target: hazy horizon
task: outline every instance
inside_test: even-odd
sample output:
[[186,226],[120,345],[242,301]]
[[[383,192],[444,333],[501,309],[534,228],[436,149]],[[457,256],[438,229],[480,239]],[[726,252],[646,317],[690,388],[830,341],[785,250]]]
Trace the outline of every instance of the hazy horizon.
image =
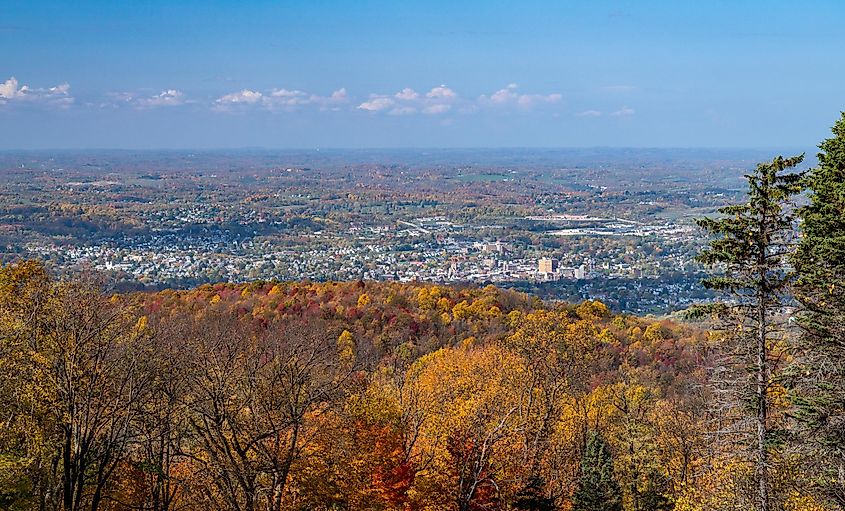
[[[192,147],[187,146],[135,147],[64,147],[60,146],[37,148],[0,148],[0,152],[7,153],[50,152],[56,151],[69,152],[220,152],[260,151],[265,152],[317,152],[346,151],[350,152],[373,151],[399,152],[436,151],[594,151],[701,151],[708,152],[751,151],[759,152],[768,151],[790,153],[797,151],[807,151],[807,149],[797,146],[647,146],[610,146],[594,145],[592,146],[397,146],[393,147],[365,146],[358,147],[328,146],[299,147],[293,146],[238,146]],[[811,150],[815,151],[818,147],[814,146]]]

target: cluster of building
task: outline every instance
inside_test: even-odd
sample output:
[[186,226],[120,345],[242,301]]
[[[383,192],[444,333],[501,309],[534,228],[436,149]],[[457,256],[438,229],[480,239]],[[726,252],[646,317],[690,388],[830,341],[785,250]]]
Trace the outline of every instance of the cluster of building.
[[[643,249],[644,244],[600,243],[587,251],[555,249],[529,242],[500,225],[461,225],[440,216],[401,219],[391,222],[314,223],[290,230],[276,220],[240,207],[239,213],[223,223],[220,209],[196,207],[169,215],[152,216],[147,230],[79,243],[63,243],[53,238],[33,238],[24,244],[29,255],[53,262],[57,268],[72,269],[83,267],[109,272],[118,280],[159,287],[193,285],[203,282],[262,280],[368,280],[492,283],[511,286],[525,285],[552,289],[577,288],[598,297],[614,297],[623,292],[613,287],[625,282],[696,271],[692,255],[670,247],[688,233],[666,229],[645,243],[659,242],[661,254],[656,258]],[[635,310],[655,306],[651,291],[640,290]],[[678,294],[694,292],[694,285],[673,277],[668,286],[678,286]],[[598,221],[593,218],[565,218],[570,224]],[[617,229],[616,225],[609,223],[607,229]]]
[[346,236],[320,231],[304,235],[307,240],[298,246],[280,246],[265,238],[231,239],[220,230],[209,236],[165,234],[134,239],[125,237],[81,245],[28,243],[28,251],[61,267],[86,267],[113,273],[123,278],[154,285],[185,281],[239,281],[249,279],[312,280],[345,280],[356,279],[408,281],[477,282],[541,281],[590,278],[594,274],[592,261],[573,267],[564,267],[558,259],[537,257],[536,252],[516,249],[501,241],[476,241],[464,235],[432,236],[424,222],[402,222],[397,226],[351,226]]
[[561,266],[560,261],[554,258],[545,257],[540,259],[539,258],[537,270],[538,276],[542,281],[553,281],[560,280],[565,278],[570,279],[582,280],[590,277],[593,273],[593,264],[592,260],[586,262],[576,267],[567,267]]

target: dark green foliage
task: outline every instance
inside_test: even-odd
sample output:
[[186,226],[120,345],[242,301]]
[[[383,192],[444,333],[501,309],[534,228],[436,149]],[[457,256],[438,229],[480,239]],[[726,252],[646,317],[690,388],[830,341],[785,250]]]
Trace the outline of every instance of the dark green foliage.
[[546,496],[544,492],[544,481],[540,478],[535,476],[530,479],[526,485],[516,496],[513,505],[514,509],[526,511],[554,511],[556,508],[554,500]]
[[795,415],[806,429],[807,438],[814,447],[811,453],[812,467],[820,470],[818,479],[822,493],[840,506],[845,506],[845,481],[841,480],[845,472],[845,112],[832,128],[833,136],[820,144],[819,166],[808,173],[806,183],[809,193],[809,203],[800,209],[802,238],[793,260],[797,275],[794,295],[803,307],[799,319],[803,333],[797,349],[803,367],[796,374],[801,375],[797,387]]
[[815,341],[834,348],[845,348],[845,287],[845,112],[833,127],[834,136],[820,144],[819,167],[809,173],[806,180],[811,202],[799,211],[802,222],[802,239],[793,261],[799,277],[796,287],[796,297],[807,310],[802,319]]
[[581,477],[573,499],[573,511],[622,511],[622,493],[619,485],[614,477],[612,456],[606,443],[600,435],[593,433],[590,438],[582,459]]
[[[725,360],[713,382],[730,401],[740,400],[730,405],[744,404],[752,427],[746,428],[739,444],[753,445],[753,454],[757,510],[764,511],[770,510],[770,494],[769,459],[775,438],[782,427],[770,417],[770,403],[773,384],[780,379],[778,360],[785,354],[772,348],[785,333],[781,320],[783,309],[788,302],[788,292],[794,276],[787,263],[794,246],[794,214],[791,208],[793,196],[801,191],[803,175],[785,172],[803,162],[803,154],[790,158],[776,157],[771,162],[759,164],[753,173],[748,175],[748,202],[720,208],[721,218],[705,218],[698,221],[699,225],[715,237],[698,256],[698,261],[717,269],[717,273],[703,282],[706,287],[726,294],[726,303],[710,309],[724,320]],[[692,316],[703,313],[701,309],[692,311]]]
[[674,507],[672,501],[666,496],[669,488],[669,482],[666,476],[652,471],[648,476],[646,488],[639,493],[639,511],[671,511]]
[[748,203],[719,208],[722,218],[704,218],[697,221],[699,226],[717,236],[696,259],[707,265],[726,265],[725,274],[708,278],[703,282],[707,288],[731,293],[737,298],[754,298],[760,290],[776,292],[782,290],[789,276],[784,270],[784,263],[792,239],[793,215],[783,208],[790,198],[801,190],[801,174],[783,172],[800,164],[803,159],[803,154],[790,158],[777,157],[769,163],[759,164],[754,173],[746,176],[749,186]]

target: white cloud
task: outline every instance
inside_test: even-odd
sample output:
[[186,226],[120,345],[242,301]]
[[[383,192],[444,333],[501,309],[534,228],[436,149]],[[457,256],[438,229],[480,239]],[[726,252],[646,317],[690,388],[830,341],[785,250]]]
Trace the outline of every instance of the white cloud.
[[[505,88],[501,89],[492,94],[489,98],[489,101],[495,104],[505,104],[511,102],[516,101],[519,95],[514,91],[519,87],[515,84],[510,84]],[[485,99],[485,96],[480,97]]]
[[575,114],[576,116],[581,117],[598,117],[602,116],[602,112],[597,110],[585,110],[587,111],[582,111]]
[[435,87],[430,90],[425,96],[430,99],[441,100],[441,99],[450,100],[454,99],[458,96],[454,91],[445,85],[440,85],[439,87]]
[[299,90],[277,89],[273,89],[269,95],[265,96],[264,100],[271,104],[277,104],[285,106],[293,106],[305,104],[309,103],[308,94]]
[[222,109],[237,105],[253,105],[262,101],[264,96],[261,92],[244,89],[243,90],[224,95],[215,100],[215,106]]
[[392,115],[405,115],[420,113],[432,115],[441,114],[454,111],[467,114],[475,112],[482,107],[512,108],[527,110],[540,105],[551,105],[561,103],[563,99],[561,94],[556,93],[548,94],[521,94],[518,90],[518,86],[513,83],[489,95],[481,95],[475,101],[462,99],[454,90],[444,84],[434,87],[424,94],[418,93],[414,89],[407,87],[393,94],[371,94],[368,100],[358,105],[357,109],[373,112],[386,112]]
[[64,83],[48,89],[48,92],[52,95],[68,95],[69,93],[70,87],[68,83]]
[[482,105],[499,107],[508,106],[516,106],[521,108],[528,109],[540,104],[553,104],[562,102],[562,95],[557,93],[545,95],[537,94],[520,94],[517,90],[519,85],[512,83],[506,87],[495,92],[490,95],[481,95],[478,99],[478,103]]
[[371,96],[369,100],[362,103],[357,107],[358,109],[375,112],[381,111],[389,109],[395,105],[395,101],[389,97],[383,96]]
[[64,108],[69,106],[74,103],[75,99],[70,94],[70,88],[69,84],[66,83],[50,88],[44,93],[39,90],[35,90],[34,93],[39,100],[48,104],[57,106]]
[[348,102],[348,95],[345,88],[337,89],[328,96],[322,96],[295,89],[276,88],[264,92],[245,89],[222,96],[215,101],[215,110],[227,110],[234,107],[243,106],[258,106],[271,111],[284,111],[288,112],[309,106],[315,106],[322,110],[338,110],[340,106]]
[[298,98],[302,98],[307,96],[307,94],[301,91],[297,90],[277,89],[273,89],[269,95],[275,98],[281,98],[285,100],[294,100]]
[[[138,106],[145,108],[151,108],[165,106],[176,106],[184,104],[186,102],[185,95],[183,92],[173,89],[168,89],[152,97],[138,98],[137,101]],[[129,94],[129,100],[132,101],[132,96]]]
[[627,117],[633,115],[635,112],[635,110],[627,107],[622,107],[622,108],[609,114],[609,115],[617,117]]
[[401,91],[395,94],[394,97],[399,100],[412,101],[419,99],[419,94],[411,88],[406,87]]
[[347,91],[344,87],[335,91],[330,95],[329,99],[334,101],[343,102],[347,101],[348,97]]
[[66,83],[47,88],[32,88],[27,85],[21,85],[15,77],[11,77],[0,85],[0,105],[12,102],[28,102],[37,103],[64,108],[68,107],[74,102],[74,98],[70,94],[70,86]]
[[450,88],[445,85],[439,85],[423,95],[411,88],[407,87],[391,95],[383,94],[371,94],[368,100],[358,105],[357,109],[372,112],[380,112],[385,111],[391,115],[409,115],[419,113],[423,113],[432,115],[444,113],[452,109],[452,104],[457,101],[458,95]]
[[290,90],[282,88],[283,89],[273,89],[261,99],[262,106],[270,110],[276,110],[291,111],[301,106],[309,104],[311,101],[308,93],[298,90]]
[[310,102],[319,106],[321,110],[338,110],[340,107],[348,102],[348,95],[345,88],[342,88],[335,91],[328,97],[313,95],[310,96]]
[[2,84],[0,84],[0,102],[4,103],[9,100],[23,97],[28,92],[28,87],[24,85],[20,88],[18,87],[19,83],[15,77],[11,77]]
[[[405,87],[393,93],[372,93],[365,100],[352,103],[355,98],[351,97],[345,88],[338,89],[325,96],[298,89],[278,88],[263,90],[245,88],[222,95],[205,103],[213,109],[219,111],[236,111],[246,109],[257,109],[286,112],[307,110],[332,111],[352,109],[398,116],[419,114],[440,115],[450,113],[471,114],[487,108],[500,108],[504,110],[526,110],[563,103],[563,99],[560,93],[542,94],[522,94],[517,84],[512,83],[492,93],[472,98],[463,97],[447,85],[442,84],[420,92],[410,87]],[[167,89],[155,94],[132,92],[108,92],[97,101],[85,104],[90,107],[110,108],[131,107],[142,109],[194,104],[199,102],[195,99],[190,99],[188,94],[178,89]],[[12,77],[0,83],[0,106],[14,102],[26,102],[65,107],[75,103],[70,86],[66,83],[47,88],[36,88],[20,83],[16,78]],[[624,107],[612,113],[590,110],[573,114],[584,117],[612,116],[621,117],[633,115],[635,110]],[[628,90],[629,86],[606,86],[607,90]]]
[[433,115],[442,114],[451,110],[453,103],[457,103],[458,96],[453,90],[445,85],[441,85],[432,89],[426,94],[421,106],[421,110],[424,114]]
[[[490,107],[495,106],[527,110],[540,105],[550,105],[561,103],[563,99],[561,94],[521,94],[516,84],[512,84],[489,95],[483,95],[475,100],[462,99],[457,92],[444,84],[430,88],[427,92],[418,92],[409,86],[393,93],[372,93],[364,100],[354,104],[355,110],[392,115],[404,115],[421,114],[436,115],[450,112],[471,113],[485,106]],[[346,89],[338,89],[328,96],[310,94],[302,90],[281,88],[268,91],[255,91],[246,89],[220,97],[215,102],[215,108],[222,109],[236,105],[254,105],[271,110],[291,111],[310,106],[325,110],[338,110],[351,101]]]

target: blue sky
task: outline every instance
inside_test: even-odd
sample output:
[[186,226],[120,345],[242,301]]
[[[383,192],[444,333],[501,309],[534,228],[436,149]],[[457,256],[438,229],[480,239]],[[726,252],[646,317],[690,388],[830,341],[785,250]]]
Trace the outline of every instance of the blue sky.
[[166,2],[104,1],[52,2],[4,0],[0,4],[0,148],[116,148],[509,147],[641,146],[646,147],[813,147],[845,107],[845,1],[531,1],[438,1]]

